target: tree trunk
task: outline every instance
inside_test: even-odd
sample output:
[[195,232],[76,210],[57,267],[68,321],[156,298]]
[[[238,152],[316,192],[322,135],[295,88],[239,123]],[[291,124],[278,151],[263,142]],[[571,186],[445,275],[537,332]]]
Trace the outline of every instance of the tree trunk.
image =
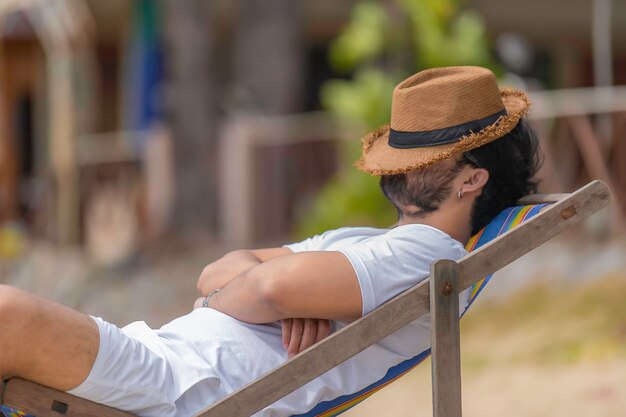
[[165,0],[167,62],[168,68],[168,112],[170,124],[172,128],[176,184],[173,219],[173,225],[179,233],[186,235],[216,231],[216,100],[212,54],[212,2],[204,0]]

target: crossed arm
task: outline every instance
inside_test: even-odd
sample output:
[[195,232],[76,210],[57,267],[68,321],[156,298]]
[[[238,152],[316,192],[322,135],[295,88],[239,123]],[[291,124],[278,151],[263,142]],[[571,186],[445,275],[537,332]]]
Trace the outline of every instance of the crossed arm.
[[[333,251],[292,253],[288,248],[273,248],[257,250],[231,252],[219,260],[207,266],[202,273],[198,282],[198,289],[205,296],[216,288],[222,289],[211,297],[209,306],[240,320],[252,323],[266,323],[283,320],[283,344],[289,347],[289,354],[297,353],[310,345],[311,336],[301,335],[303,325],[308,325],[308,329],[323,325],[317,329],[319,334],[328,334],[326,321],[326,330],[320,319],[351,321],[361,316],[362,305],[360,289],[356,275],[349,261],[342,253]],[[300,348],[289,342],[291,335],[297,340],[305,338]],[[312,342],[320,341],[313,336]],[[296,318],[309,320],[291,320]],[[307,319],[319,319],[314,321]]]

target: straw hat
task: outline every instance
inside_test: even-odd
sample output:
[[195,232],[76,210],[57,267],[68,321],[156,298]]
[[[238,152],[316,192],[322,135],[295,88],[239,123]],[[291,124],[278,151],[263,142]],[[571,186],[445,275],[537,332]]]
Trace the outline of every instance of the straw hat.
[[488,69],[470,66],[438,68],[424,70],[410,77],[395,87],[392,99],[391,126],[386,125],[364,137],[362,155],[356,166],[361,170],[374,175],[396,174],[423,168],[448,158],[454,153],[469,151],[501,137],[512,130],[527,112],[530,103],[526,94],[519,90],[507,89],[500,91],[494,74]]

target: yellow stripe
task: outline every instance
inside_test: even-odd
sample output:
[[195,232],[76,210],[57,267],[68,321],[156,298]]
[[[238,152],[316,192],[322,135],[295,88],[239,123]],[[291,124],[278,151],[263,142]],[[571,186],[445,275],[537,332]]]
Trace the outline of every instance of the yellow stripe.
[[468,252],[471,252],[475,247],[478,241],[482,235],[485,229],[481,229],[479,232],[472,236],[468,242],[465,247]]
[[509,228],[509,230],[514,227],[520,224],[525,218],[528,213],[533,207],[532,205],[527,205],[519,212]]
[[[523,222],[528,213],[533,207],[533,205],[527,205],[522,208],[516,215],[512,221],[506,231],[510,230],[518,225]],[[484,230],[483,228],[482,230],[472,237],[466,246],[466,250],[470,252],[474,249]],[[473,300],[477,295],[481,288],[484,281],[484,278],[474,284],[471,291],[470,300]]]

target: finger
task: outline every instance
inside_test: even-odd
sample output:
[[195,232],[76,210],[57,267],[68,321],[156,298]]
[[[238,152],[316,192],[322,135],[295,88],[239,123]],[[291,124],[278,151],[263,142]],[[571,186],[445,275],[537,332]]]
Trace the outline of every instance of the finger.
[[202,305],[205,299],[205,297],[201,297],[195,300],[193,307],[194,309],[202,307]]
[[330,335],[330,320],[320,319],[316,321],[317,327],[317,331],[314,343],[316,343],[322,340],[328,336]]
[[310,319],[308,318],[304,320],[303,335],[298,349],[298,353],[299,353],[311,346],[312,346],[315,341],[316,337],[317,329],[317,324],[315,319]]
[[293,323],[292,319],[283,319],[281,321],[282,343],[283,347],[287,350],[291,336],[291,331]]
[[198,290],[201,294],[206,296],[208,293],[206,290],[205,285],[206,287],[205,282],[207,278],[209,265],[207,265],[203,270],[199,276],[196,286]]
[[293,356],[298,353],[298,351],[302,337],[304,324],[302,319],[293,319],[293,324],[291,330],[291,335],[289,344],[288,349],[288,356],[289,358]]

